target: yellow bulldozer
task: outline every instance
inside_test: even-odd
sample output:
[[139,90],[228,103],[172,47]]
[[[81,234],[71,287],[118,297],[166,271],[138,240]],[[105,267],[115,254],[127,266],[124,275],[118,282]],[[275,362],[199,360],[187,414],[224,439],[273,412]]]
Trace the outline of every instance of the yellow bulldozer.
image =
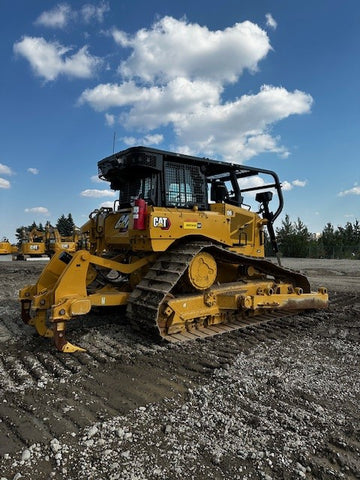
[[[25,287],[20,292],[23,322],[34,326],[40,335],[53,338],[58,351],[74,352],[84,350],[66,340],[65,332],[67,323],[75,317],[88,314],[92,307],[126,306],[126,314],[132,326],[147,335],[173,342],[178,342],[207,337],[308,310],[327,308],[328,296],[326,288],[311,291],[308,279],[300,273],[281,267],[273,224],[284,206],[280,180],[274,171],[143,147],[133,147],[109,156],[98,162],[99,177],[109,182],[112,189],[120,192],[113,208],[101,208],[91,213],[81,232],[87,239],[88,248],[73,253],[57,252],[45,267],[36,284]],[[266,260],[264,255],[265,227],[278,262]],[[275,213],[269,209],[273,196],[277,203]]]

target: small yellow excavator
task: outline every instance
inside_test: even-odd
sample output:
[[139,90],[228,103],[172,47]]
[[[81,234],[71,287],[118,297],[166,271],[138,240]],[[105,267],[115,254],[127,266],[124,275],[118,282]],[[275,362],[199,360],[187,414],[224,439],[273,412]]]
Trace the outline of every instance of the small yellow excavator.
[[30,258],[36,258],[47,257],[46,249],[45,244],[45,232],[38,230],[34,228],[30,230],[23,228],[21,233],[21,237],[19,246],[14,258],[18,260],[26,260]]
[[[45,267],[36,284],[25,287],[20,292],[23,322],[34,326],[40,335],[53,338],[58,350],[64,352],[84,351],[81,347],[71,344],[65,337],[66,324],[75,317],[88,314],[93,306],[102,307],[126,305],[127,316],[132,326],[144,334],[174,342],[178,342],[207,337],[301,312],[307,309],[327,308],[328,296],[326,288],[311,291],[308,279],[301,273],[284,268],[280,264],[264,259],[265,226],[275,254],[279,257],[273,226],[284,205],[279,178],[273,171],[143,147],[133,147],[105,158],[98,163],[99,177],[109,182],[113,190],[120,191],[113,208],[101,208],[91,213],[81,232],[88,248],[71,253],[58,251]],[[268,206],[273,198],[278,201],[274,214]]]
[[6,237],[2,237],[4,238],[0,241],[0,255],[7,255],[12,254],[13,250],[13,248],[11,244],[7,238]]
[[73,235],[67,236],[61,235],[57,227],[53,227],[48,221],[45,227],[45,248],[48,255],[51,256],[62,251],[66,251],[70,253],[74,253],[77,249],[78,233],[76,229],[74,229]]
[[51,257],[56,253],[63,251],[67,251],[73,253],[77,250],[78,240],[78,233],[76,229],[72,236],[65,236],[61,235],[58,229],[47,222],[44,231],[41,231],[35,228],[29,231],[24,228],[21,234],[20,246],[15,254],[16,259],[21,260],[26,260],[32,258],[46,258]]

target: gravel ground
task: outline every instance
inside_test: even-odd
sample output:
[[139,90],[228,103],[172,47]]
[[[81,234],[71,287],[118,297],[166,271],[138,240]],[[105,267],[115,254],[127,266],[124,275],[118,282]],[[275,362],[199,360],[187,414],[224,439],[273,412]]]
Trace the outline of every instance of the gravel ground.
[[331,301],[329,310],[310,313],[183,345],[153,344],[131,330],[120,311],[90,316],[69,327],[69,337],[87,348],[87,353],[68,355],[56,353],[50,341],[38,337],[19,320],[18,288],[35,281],[43,266],[40,262],[1,262],[0,267],[0,382],[0,480],[81,479],[107,480],[124,479],[315,479],[360,479],[359,363],[360,289],[360,261],[283,259],[284,266],[301,270],[309,277],[313,288],[323,285],[329,288]]

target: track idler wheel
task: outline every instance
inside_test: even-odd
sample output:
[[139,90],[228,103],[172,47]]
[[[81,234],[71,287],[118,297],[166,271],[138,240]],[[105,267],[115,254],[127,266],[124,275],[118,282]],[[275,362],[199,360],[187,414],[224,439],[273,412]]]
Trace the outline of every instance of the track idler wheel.
[[192,259],[189,265],[188,270],[188,280],[191,286],[197,290],[205,290],[211,287],[215,281],[217,274],[217,266],[216,261],[212,255],[207,252],[200,252]]

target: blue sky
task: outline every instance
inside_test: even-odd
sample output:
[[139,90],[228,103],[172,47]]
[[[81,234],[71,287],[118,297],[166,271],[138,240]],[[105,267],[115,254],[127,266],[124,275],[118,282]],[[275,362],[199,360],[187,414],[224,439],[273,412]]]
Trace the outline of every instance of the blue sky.
[[159,1],[56,1],[0,0],[0,51],[2,66],[0,80],[0,233],[14,241],[16,227],[34,222],[56,222],[60,215],[71,213],[78,227],[85,222],[91,211],[116,199],[106,182],[96,182],[98,160],[112,153],[115,132],[117,151],[139,144],[267,168],[277,172],[284,186],[285,212],[294,222],[298,217],[314,232],[320,232],[328,221],[337,227],[360,218],[360,170],[358,157],[360,149],[359,98],[360,3],[356,0],[339,1],[237,0]]

